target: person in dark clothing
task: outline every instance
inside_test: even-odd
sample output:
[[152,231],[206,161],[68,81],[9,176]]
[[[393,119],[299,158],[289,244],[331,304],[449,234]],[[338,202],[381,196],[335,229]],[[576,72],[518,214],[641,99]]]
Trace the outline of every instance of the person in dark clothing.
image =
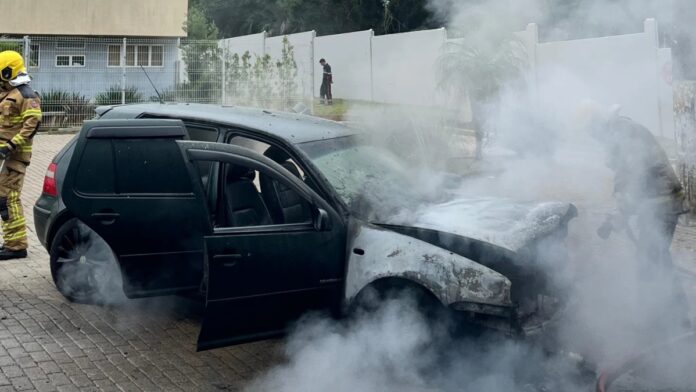
[[320,89],[320,94],[323,104],[333,105],[332,96],[332,88],[331,86],[333,82],[332,75],[331,66],[322,58],[319,62],[323,68],[323,72],[322,83]]
[[605,234],[609,225],[635,217],[637,218],[638,235],[635,239],[639,250],[639,256],[646,262],[645,266],[656,264],[671,267],[670,247],[679,214],[685,213],[683,188],[666,154],[650,131],[645,127],[626,117],[613,115],[602,124],[597,124],[593,134],[605,147],[608,154],[607,167],[614,171],[614,195],[617,205],[617,211],[609,217],[602,230]]
[[[688,304],[671,257],[670,249],[679,215],[686,212],[684,190],[665,152],[655,137],[647,128],[628,118],[614,114],[608,114],[594,119],[591,131],[593,136],[605,147],[607,154],[606,166],[614,172],[614,196],[616,203],[616,210],[607,219],[597,232],[599,236],[607,239],[613,230],[624,231],[637,248],[638,271],[647,282],[657,285],[658,289],[652,291],[652,295],[657,295],[656,291],[660,291],[666,295],[665,299],[670,306],[663,306],[661,313],[654,318],[670,325],[689,326],[688,313]],[[637,228],[637,236],[633,231],[632,227]]]

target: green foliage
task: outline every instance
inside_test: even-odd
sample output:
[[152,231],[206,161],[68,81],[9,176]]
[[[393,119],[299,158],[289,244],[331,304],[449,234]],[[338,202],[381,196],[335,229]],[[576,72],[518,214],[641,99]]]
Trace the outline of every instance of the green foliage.
[[202,40],[214,40],[219,38],[220,33],[216,25],[207,18],[203,10],[198,3],[199,2],[192,1],[189,5],[187,20],[185,24],[184,29],[189,39]]
[[297,64],[294,58],[294,47],[291,45],[287,36],[283,37],[283,45],[281,59],[276,64],[278,73],[277,84],[277,88],[282,102],[288,102],[292,97],[296,95],[298,87],[296,82],[298,70],[297,69]]
[[48,115],[52,113],[60,113],[58,123],[53,125],[63,126],[69,123],[71,124],[80,123],[93,117],[95,107],[86,96],[76,92],[72,92],[56,89],[40,93],[41,101],[41,108],[44,113]]
[[466,39],[449,43],[446,53],[440,59],[439,87],[459,96],[467,96],[475,103],[485,104],[494,99],[505,85],[520,78],[526,61],[526,53],[523,44],[511,36],[508,39],[493,45],[480,45],[469,43]]
[[[122,104],[122,91],[121,86],[113,85],[107,90],[98,94],[94,98],[94,102],[98,105],[107,105]],[[144,98],[135,86],[130,86],[125,89],[125,104],[144,102]]]
[[505,86],[510,86],[514,83],[520,83],[523,79],[523,70],[526,64],[526,52],[522,43],[511,35],[496,42],[477,42],[465,39],[451,42],[448,46],[446,53],[440,58],[440,68],[438,86],[444,91],[449,93],[454,100],[454,104],[458,107],[464,106],[467,99],[470,104],[472,119],[472,125],[475,131],[476,141],[476,158],[481,159],[484,140],[490,131],[487,126],[485,113],[487,108],[496,102]]
[[442,26],[442,22],[436,20],[427,5],[429,0],[370,0],[277,0],[273,1],[261,0],[197,0],[206,13],[215,23],[224,37],[232,37],[265,31],[272,35],[289,34],[302,31],[315,30],[322,35],[340,33],[373,28],[377,34],[409,31],[416,29]]
[[0,39],[0,52],[8,50],[12,50],[20,53],[20,55],[23,51],[23,45],[21,42],[9,41],[1,41]]
[[240,105],[258,106],[270,108],[287,109],[300,101],[298,90],[297,77],[298,73],[297,66],[294,56],[294,48],[286,35],[283,39],[283,46],[280,58],[274,61],[269,54],[252,57],[248,51],[241,55],[235,54],[227,55],[226,82],[226,89],[228,100]]

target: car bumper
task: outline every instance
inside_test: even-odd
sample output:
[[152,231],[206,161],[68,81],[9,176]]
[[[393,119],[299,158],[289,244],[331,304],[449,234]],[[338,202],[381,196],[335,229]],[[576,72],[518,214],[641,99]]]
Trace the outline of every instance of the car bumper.
[[52,215],[50,210],[35,205],[33,209],[34,226],[36,231],[37,236],[41,244],[47,249],[47,243],[48,231],[50,227],[52,219],[51,218]]

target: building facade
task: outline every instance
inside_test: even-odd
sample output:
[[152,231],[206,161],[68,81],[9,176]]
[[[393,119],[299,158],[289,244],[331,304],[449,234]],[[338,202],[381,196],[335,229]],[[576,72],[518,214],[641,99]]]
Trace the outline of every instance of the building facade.
[[145,99],[156,94],[147,76],[158,90],[165,91],[176,85],[179,74],[179,40],[186,36],[184,28],[189,0],[34,0],[26,2],[11,2],[7,0],[0,0],[0,6],[12,10],[12,17],[7,19],[0,28],[0,44],[5,49],[11,48],[22,52],[26,59],[30,73],[34,79],[33,87],[43,94],[59,91],[71,94],[78,94],[92,100],[106,94],[126,96],[125,91]]

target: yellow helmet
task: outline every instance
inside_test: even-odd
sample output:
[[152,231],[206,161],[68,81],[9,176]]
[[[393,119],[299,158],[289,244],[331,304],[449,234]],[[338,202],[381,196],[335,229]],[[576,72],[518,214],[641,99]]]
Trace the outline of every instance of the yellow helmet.
[[26,70],[22,56],[18,52],[10,50],[0,52],[0,79],[7,81],[13,80],[15,78],[21,73],[26,73]]

